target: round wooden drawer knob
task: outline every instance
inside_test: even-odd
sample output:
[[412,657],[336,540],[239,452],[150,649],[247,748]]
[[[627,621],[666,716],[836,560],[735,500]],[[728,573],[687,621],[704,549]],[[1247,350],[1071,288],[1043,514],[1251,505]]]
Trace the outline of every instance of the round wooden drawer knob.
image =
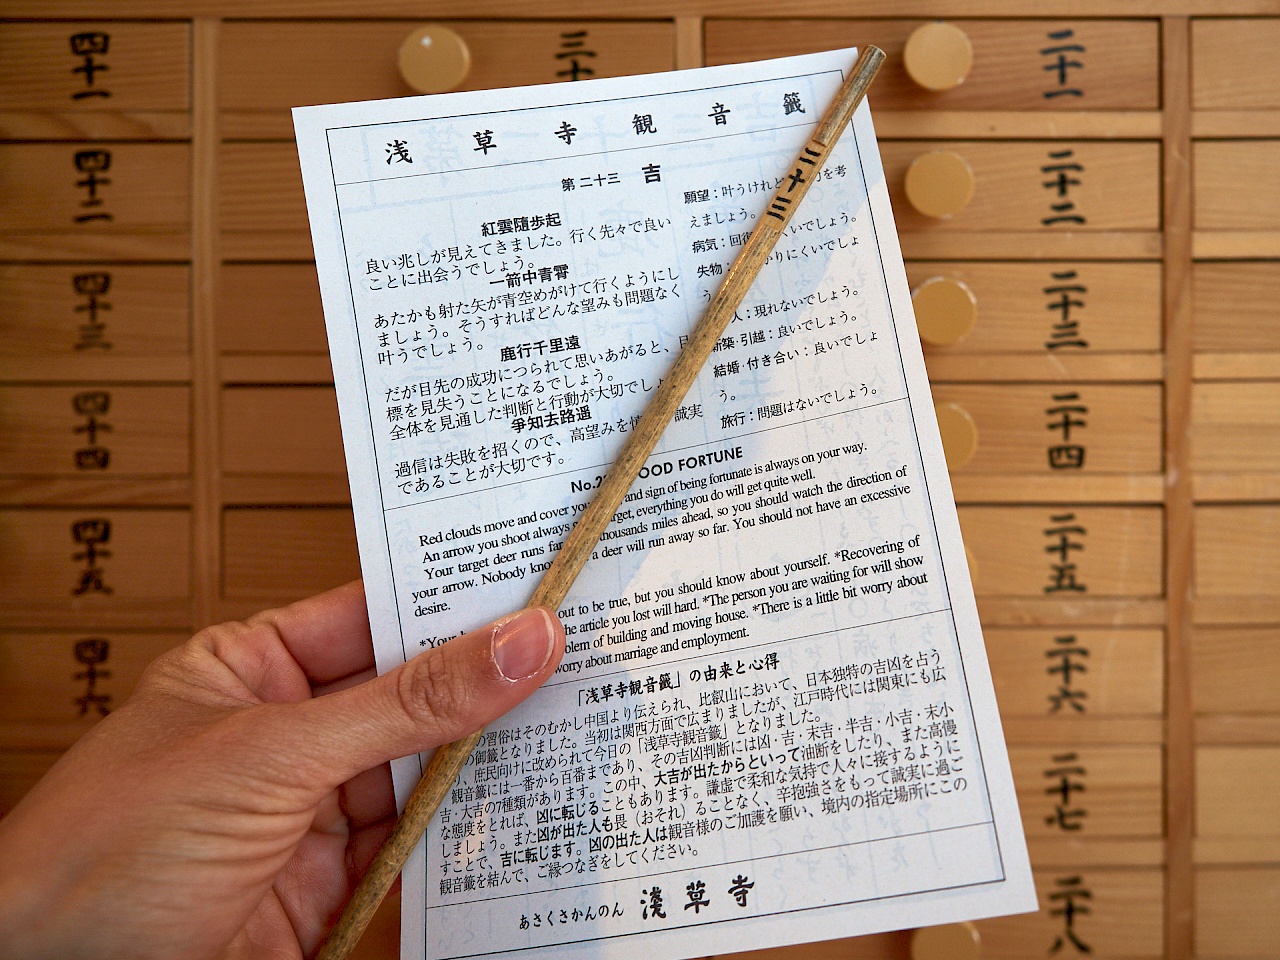
[[935,346],[949,346],[961,341],[972,329],[977,319],[977,301],[971,289],[962,280],[944,276],[936,276],[928,279],[912,292],[912,299],[920,336],[925,342]]
[[975,185],[972,169],[963,157],[949,150],[934,150],[919,156],[912,162],[905,175],[905,191],[908,200],[915,209],[924,215],[937,218],[949,218],[964,209],[973,197]]
[[408,86],[421,93],[440,93],[455,89],[465,78],[470,68],[471,56],[465,41],[454,31],[439,25],[430,25],[418,29],[409,34],[400,46],[398,57],[399,70]]
[[978,444],[978,430],[972,417],[964,408],[954,403],[935,404],[935,410],[947,465],[952,472],[968,463],[976,451]]
[[971,580],[971,586],[976,588],[979,578],[979,569],[978,562],[975,555],[966,543],[964,547],[965,556]]
[[940,21],[925,24],[914,30],[907,40],[903,52],[903,64],[908,75],[923,88],[933,91],[951,90],[965,80],[973,64],[973,50],[971,42],[963,30],[952,24]]
[[979,960],[981,953],[980,935],[973,923],[963,922],[918,929],[914,931],[911,944],[911,960]]

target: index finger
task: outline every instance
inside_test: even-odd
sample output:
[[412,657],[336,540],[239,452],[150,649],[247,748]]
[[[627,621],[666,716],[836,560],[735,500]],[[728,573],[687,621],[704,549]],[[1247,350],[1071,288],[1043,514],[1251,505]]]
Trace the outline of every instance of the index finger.
[[356,580],[337,588],[289,605],[257,614],[247,622],[251,625],[263,624],[272,628],[312,685],[331,683],[376,666],[362,580]]

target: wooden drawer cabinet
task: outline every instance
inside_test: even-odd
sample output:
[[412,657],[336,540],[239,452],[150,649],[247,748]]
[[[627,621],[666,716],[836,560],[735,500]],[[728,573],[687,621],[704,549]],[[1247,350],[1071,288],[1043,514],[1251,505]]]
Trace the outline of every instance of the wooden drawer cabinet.
[[1159,386],[1078,384],[998,385],[936,384],[932,390],[935,404],[954,404],[973,418],[977,441],[973,454],[963,465],[952,462],[952,474],[1029,474],[1059,476],[1087,473],[1158,473],[1162,465],[1162,430],[1161,391]]
[[217,309],[217,333],[219,351],[226,354],[323,354],[327,360],[327,340],[315,266],[309,263],[292,264],[226,264],[223,269]]
[[98,478],[112,476],[186,474],[189,470],[190,389],[176,386],[122,386],[114,384],[81,384],[64,386],[0,386],[0,474],[34,474]]
[[1200,140],[1193,144],[1194,227],[1199,230],[1216,231],[1280,231],[1280,179],[1274,174],[1280,164],[1280,140]]
[[0,745],[16,746],[67,747],[101,717],[117,707],[129,696],[146,666],[158,655],[186,640],[185,634],[171,633],[98,631],[86,632],[0,632]]
[[1046,507],[960,506],[959,517],[966,545],[975,557],[978,571],[974,590],[979,597],[1016,597],[1074,600],[1096,597],[1154,597],[1162,595],[1163,551],[1162,515],[1159,507],[1061,506]]
[[0,357],[7,361],[46,361],[63,376],[74,376],[77,370],[124,360],[115,367],[123,372],[135,358],[185,358],[189,348],[188,308],[190,272],[186,265],[149,265],[84,263],[48,265],[28,264],[0,264]]
[[[94,141],[69,144],[13,143],[0,145],[0,232],[6,233],[176,231],[185,233],[190,223],[190,145],[175,143],[125,143]],[[186,240],[179,253],[171,249],[167,259],[185,255]]]
[[189,620],[190,520],[187,510],[87,507],[80,509],[0,509],[0,624],[80,627],[84,623],[102,626],[181,627]]
[[712,19],[705,26],[706,62],[714,65],[875,43],[890,55],[870,98],[876,110],[1147,110],[1159,107],[1159,29],[1156,21],[1046,20],[959,20],[947,21],[963,31],[972,46],[972,68],[963,82],[949,90],[934,91],[923,88],[904,70],[902,52],[909,36],[927,20],[726,20]]
[[[223,26],[220,39],[219,105],[222,111],[222,135],[229,138],[292,138],[289,108],[309,104],[396,97],[415,94],[398,73],[397,56],[402,41],[425,21],[317,21],[308,22],[229,22]],[[461,37],[471,54],[471,67],[458,89],[477,89],[654,72],[675,68],[675,34],[672,22],[476,21],[442,21]]]
[[[983,632],[998,702],[1003,718],[1049,717],[1066,720],[1162,714],[1163,709],[1164,637],[1160,629],[1103,629],[1064,627],[1056,629],[985,628]],[[1016,728],[1006,727],[1007,736],[1016,737]]]
[[[950,232],[983,231],[1075,232],[1084,231],[1147,231],[1160,229],[1160,145],[1143,142],[1053,141],[881,141],[881,152],[895,218],[900,230]],[[960,156],[972,172],[973,199],[960,211],[947,218],[929,217],[914,209],[903,186],[911,163],[927,153],[940,150]]]
[[349,508],[230,508],[223,512],[223,598],[233,601],[250,601],[249,607],[292,601],[337,586],[360,576],[352,514]]
[[1280,506],[1272,504],[1197,506],[1195,510],[1195,552],[1196,618],[1200,623],[1280,623],[1280,600],[1275,586],[1280,575]]
[[189,109],[190,27],[184,22],[73,21],[69,22],[9,22],[0,24],[0,110],[85,111],[185,111]]
[[[1075,261],[1028,262],[916,261],[906,263],[909,282],[915,291],[934,277],[964,284],[973,300],[974,317],[971,331],[956,343],[944,346],[925,339],[926,358],[983,353],[1033,353],[1057,358],[1123,352],[1152,352],[1161,350],[1161,269],[1159,263]],[[921,323],[923,337],[926,331],[927,319]]]
[[345,463],[335,394],[332,387],[227,387],[222,392],[222,468],[226,474],[339,474],[345,490]]
[[1194,20],[1191,25],[1192,55],[1192,106],[1198,110],[1239,110],[1272,109],[1280,107],[1280,60],[1275,56],[1280,47],[1280,19],[1270,18],[1226,19],[1206,18]]

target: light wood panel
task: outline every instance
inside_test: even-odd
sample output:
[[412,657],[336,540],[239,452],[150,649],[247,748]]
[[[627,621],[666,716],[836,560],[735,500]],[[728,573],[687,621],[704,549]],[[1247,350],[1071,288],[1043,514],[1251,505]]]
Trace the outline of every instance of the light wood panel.
[[240,354],[323,354],[327,361],[327,342],[315,265],[310,263],[297,264],[229,264],[223,267],[216,314],[218,346],[221,353]]
[[[872,105],[878,110],[1139,110],[1159,107],[1159,33],[1156,21],[1038,20],[947,20],[965,32],[973,48],[973,67],[963,82],[949,91],[927,91],[912,80],[902,64],[902,51],[908,36],[926,20],[729,20],[709,19],[705,25],[706,63],[715,64],[763,59],[873,43],[885,50],[889,58],[876,81]],[[1046,52],[1067,45],[1084,48]]]
[[1088,869],[1036,870],[1035,878],[1040,907],[1039,913],[976,922],[982,939],[982,960],[1025,960],[1029,957],[1075,957],[1084,955],[1107,960],[1143,960],[1165,957],[1163,929],[1164,915],[1163,874],[1159,869]]
[[1257,110],[1280,107],[1280,60],[1275,55],[1280,46],[1280,19],[1228,19],[1206,18],[1192,22],[1192,106],[1198,110]]
[[[13,234],[80,232],[111,235],[127,232],[185,231],[190,224],[190,146],[176,143],[122,143],[97,141],[66,144],[20,143],[0,144],[0,233]],[[171,250],[168,256],[157,256],[153,259],[179,259],[184,255]]]
[[1007,719],[1013,717],[1053,717],[1065,721],[1143,715],[1159,715],[1163,709],[1163,633],[1159,630],[1106,630],[1063,626],[1059,629],[984,628],[984,637],[1001,715]]
[[1160,747],[1088,746],[1067,744],[1041,747],[1012,747],[1009,754],[1027,839],[1068,838],[1082,840],[1097,837],[1157,838],[1163,836],[1163,773]]
[[1192,302],[1195,350],[1199,353],[1243,354],[1254,358],[1261,354],[1275,354],[1261,359],[1273,373],[1280,370],[1280,323],[1275,322],[1276,304],[1280,302],[1280,262],[1235,262],[1196,262],[1192,269]]
[[1280,569],[1280,505],[1260,505],[1198,506],[1195,511],[1195,581],[1197,594],[1196,621],[1202,623],[1261,623],[1280,622],[1280,597],[1276,593],[1275,586]]
[[221,462],[225,474],[337,474],[345,478],[345,463],[335,395],[331,387],[230,387],[222,391],[221,419],[223,423]]
[[223,514],[223,541],[224,563],[222,597],[232,601],[247,600],[264,605],[286,602],[328,589],[359,577],[360,572],[355,542],[354,522],[349,508],[246,509],[229,507]]
[[158,655],[184,641],[186,634],[96,631],[0,633],[0,745],[54,748],[65,748],[104,716],[121,705],[130,694],[146,666]]
[[1280,222],[1280,179],[1273,174],[1280,163],[1280,140],[1201,140],[1193,145],[1194,197],[1194,226],[1196,230],[1249,231],[1273,231]]
[[1276,943],[1280,943],[1280,912],[1268,907],[1280,901],[1280,867],[1237,868],[1200,868],[1195,871],[1195,949],[1198,960],[1267,960],[1275,956]]
[[39,360],[55,358],[60,369],[69,372],[119,358],[152,357],[186,357],[189,347],[188,320],[189,268],[177,265],[89,264],[0,264],[0,358]]
[[1280,714],[1280,627],[1200,627],[1194,631],[1192,639],[1192,694],[1195,713],[1271,713]]
[[189,471],[190,389],[176,386],[121,386],[110,384],[79,384],[71,386],[0,386],[0,474],[42,474],[48,476],[96,477],[156,474],[181,474]]
[[1259,836],[1280,838],[1280,746],[1202,746],[1196,749],[1196,835],[1205,838]]
[[1047,507],[997,507],[961,506],[958,511],[966,545],[976,558],[978,572],[974,591],[981,597],[1017,596],[1076,601],[1096,597],[1157,597],[1162,595],[1163,550],[1161,509],[1154,507],[1059,506]]
[[1194,388],[1191,423],[1192,465],[1195,471],[1226,473],[1258,471],[1280,472],[1280,381],[1259,381],[1197,383]]
[[47,626],[81,626],[86,621],[101,625],[180,626],[186,622],[185,604],[189,598],[190,538],[188,511],[173,509],[122,509],[94,506],[77,509],[0,509],[0,600],[5,622]]
[[10,22],[0,25],[0,110],[85,111],[185,111],[189,109],[190,29],[186,23],[135,23],[116,21],[75,21],[71,22]]

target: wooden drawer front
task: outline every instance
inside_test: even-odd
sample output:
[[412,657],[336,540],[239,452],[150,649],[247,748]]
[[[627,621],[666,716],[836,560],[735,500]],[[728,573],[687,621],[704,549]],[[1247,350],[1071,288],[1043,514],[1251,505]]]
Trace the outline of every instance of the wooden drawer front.
[[0,474],[37,474],[86,477],[110,475],[175,475],[189,472],[190,389],[186,387],[81,384],[72,386],[0,386]]
[[[282,23],[229,22],[222,26],[219,53],[219,108],[234,113],[223,118],[224,137],[292,137],[289,108],[297,105],[408,96],[416,93],[402,80],[397,64],[399,45],[424,21],[333,21]],[[446,21],[442,24],[460,35],[471,53],[471,69],[458,89],[467,90],[655,72],[675,68],[675,33],[671,22],[512,22]]]
[[1276,322],[1277,305],[1280,301],[1280,262],[1197,262],[1192,266],[1192,287],[1195,349],[1199,352],[1280,352],[1280,323]]
[[1054,838],[1157,838],[1163,835],[1162,755],[1160,747],[1079,747],[1067,746],[1011,747],[1010,760],[1024,826],[1028,840]]
[[120,357],[184,357],[189,351],[188,315],[189,269],[185,266],[94,264],[47,265],[15,264],[0,266],[0,358],[57,359],[62,363],[85,362],[94,363]]
[[290,601],[334,587],[360,576],[353,519],[349,508],[293,508],[287,509],[234,508],[223,511],[224,574],[223,578],[224,597],[231,600],[251,600],[265,603]]
[[[881,151],[895,218],[899,229],[910,231],[1044,231],[1051,232],[1152,230],[1160,228],[1160,149],[1157,143],[1137,142],[1057,141],[978,142],[881,141]],[[913,209],[902,186],[909,166],[918,157],[937,148],[961,155],[972,171],[974,183],[973,199],[963,210],[948,218],[928,217]]]
[[190,220],[190,148],[187,144],[153,143],[84,142],[72,144],[0,144],[0,229],[7,233],[90,231],[122,232],[186,228]]
[[1280,230],[1280,178],[1275,175],[1280,166],[1280,140],[1213,140],[1193,143],[1193,163],[1194,227],[1203,230]]
[[1197,713],[1223,713],[1238,714],[1280,712],[1280,627],[1242,627],[1210,628],[1202,627],[1193,632],[1191,651],[1191,671],[1193,706]]
[[951,472],[978,473],[1075,475],[1081,473],[1121,473],[1160,472],[1162,460],[1162,426],[1161,389],[1157,386],[1053,384],[1023,386],[938,384],[932,388],[935,404],[956,404],[971,416],[977,429],[977,447],[971,459]]
[[1163,712],[1164,637],[1159,629],[1020,629],[987,627],[983,632],[1001,714],[1005,717],[1049,717],[1062,719],[1146,715],[1157,715]]
[[927,356],[996,352],[1047,353],[1053,356],[1118,352],[1152,352],[1161,350],[1161,273],[1160,264],[1077,262],[1022,263],[940,262],[907,262],[907,274],[913,290],[933,277],[955,278],[968,286],[976,302],[976,320],[970,334],[952,347],[925,346]]
[[1280,839],[1280,746],[1201,746],[1196,749],[1196,834],[1203,839],[1250,836]]
[[[189,594],[190,519],[187,511],[174,509],[118,509],[89,507],[81,509],[0,509],[0,603],[16,616],[30,610],[26,622],[56,627],[56,620],[31,619],[45,613],[51,615],[83,613],[99,618],[94,623],[110,623],[113,612],[126,613],[140,605],[186,600]],[[147,624],[156,626],[174,623],[171,619]]]
[[1280,867],[1253,868],[1198,868],[1195,873],[1195,906],[1194,923],[1196,956],[1205,960],[1269,960],[1276,956],[1276,946],[1280,941],[1280,912],[1273,908],[1280,900]]
[[1192,102],[1194,108],[1205,110],[1242,110],[1280,108],[1280,60],[1275,56],[1280,47],[1280,19],[1252,19],[1200,19],[1192,21]]
[[57,110],[168,111],[189,109],[189,27],[183,23],[140,23],[101,21],[53,23],[0,23],[0,110]]
[[5,814],[14,807],[17,803],[53,765],[61,754],[57,751],[39,750],[0,750],[0,817]]
[[979,921],[982,960],[1027,960],[1032,957],[1092,957],[1098,960],[1153,960],[1164,956],[1164,875],[1161,870],[1092,868],[1080,870],[1036,870],[1035,881],[1040,907],[1038,913]]
[[877,79],[872,97],[875,110],[931,109],[988,110],[1158,109],[1159,105],[1159,35],[1157,21],[1075,20],[948,20],[967,34],[973,49],[973,65],[966,79],[953,89],[937,92],[926,90],[910,78],[903,65],[902,52],[908,37],[927,20],[708,20],[705,27],[706,63],[715,65],[874,43],[890,56]]
[[315,264],[229,264],[223,267],[217,311],[218,347],[221,352],[245,354],[264,353],[327,353],[327,342]]
[[345,463],[335,393],[332,387],[227,387],[222,392],[222,470],[228,474],[345,474]]
[[219,151],[219,194],[223,255],[226,259],[287,258],[309,259],[313,256],[296,147],[291,143],[225,143]]
[[176,633],[95,632],[0,633],[0,743],[23,744],[33,742],[41,746],[68,746],[102,716],[119,706],[129,696],[146,666],[157,656],[187,639],[185,635]]
[[1162,510],[1158,507],[1063,507],[960,507],[958,511],[966,545],[975,557],[978,571],[974,591],[981,597],[1017,596],[1067,600],[1117,596],[1152,597],[1162,596],[1163,556]]
[[1280,623],[1280,531],[1280,505],[1258,505],[1201,506],[1195,508],[1195,561],[1194,572],[1197,595],[1195,611],[1197,621],[1209,623]]
[[1246,382],[1200,382],[1194,385],[1191,420],[1193,470],[1209,472],[1280,471],[1280,381]]

